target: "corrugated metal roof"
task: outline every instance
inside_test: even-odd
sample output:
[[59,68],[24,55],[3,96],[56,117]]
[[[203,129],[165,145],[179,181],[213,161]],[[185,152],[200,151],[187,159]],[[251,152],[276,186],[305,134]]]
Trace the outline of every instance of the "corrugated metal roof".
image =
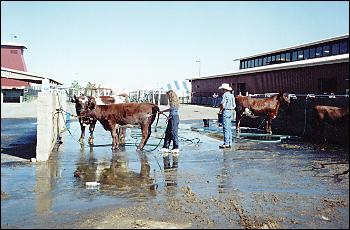
[[276,50],[253,55],[240,58],[234,60],[240,60],[253,58],[262,56],[286,51],[296,49],[303,47],[309,46],[316,45],[320,43],[324,43],[333,41],[342,39],[350,37],[349,36],[349,34],[345,35],[344,35],[331,38],[321,40],[303,44],[286,48]]
[[195,80],[206,79],[222,77],[232,76],[253,73],[262,72],[285,69],[300,68],[304,67],[321,65],[338,63],[349,62],[349,53],[345,54],[325,57],[310,59],[279,64],[275,64],[264,66],[245,69],[241,69],[234,72],[227,73],[207,76],[205,77],[186,79],[189,80]]
[[37,83],[42,83],[42,80],[47,78],[49,81],[54,83],[58,85],[63,85],[63,84],[54,80],[50,78],[45,77],[40,75],[22,71],[15,70],[7,68],[1,67],[1,77],[12,79],[16,79],[26,81]]

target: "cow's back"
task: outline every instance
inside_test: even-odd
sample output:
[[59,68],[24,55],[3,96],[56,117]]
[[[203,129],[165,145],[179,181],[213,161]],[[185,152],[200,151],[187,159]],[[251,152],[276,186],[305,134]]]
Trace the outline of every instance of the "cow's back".
[[99,111],[98,117],[105,120],[122,125],[129,124],[141,124],[147,121],[150,116],[155,115],[159,111],[159,107],[157,105],[150,103],[119,103],[121,104],[98,105]]

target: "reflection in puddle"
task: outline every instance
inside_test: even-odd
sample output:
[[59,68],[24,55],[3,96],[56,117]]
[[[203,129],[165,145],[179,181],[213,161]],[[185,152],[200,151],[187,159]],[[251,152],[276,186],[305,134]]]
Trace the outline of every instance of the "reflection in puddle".
[[[147,157],[145,153],[137,152],[138,157],[140,164],[140,172],[135,172],[131,170],[130,171],[128,155],[125,151],[113,152],[112,154],[112,158],[109,163],[105,161],[99,162],[93,157],[93,148],[90,148],[90,153],[87,160],[85,156],[84,149],[82,149],[80,158],[77,164],[77,168],[73,175],[83,184],[86,185],[86,183],[90,184],[95,183],[99,185],[97,188],[105,192],[113,191],[116,192],[129,192],[129,195],[135,192],[137,193],[133,195],[140,196],[136,194],[139,192],[149,191],[152,184],[153,184],[154,180],[150,175],[150,165]],[[91,186],[86,188],[91,189]]]
[[170,157],[169,155],[163,157],[164,168],[165,180],[165,185],[166,187],[173,186],[177,186],[177,175],[178,161],[178,157],[176,156],[172,156],[172,166],[171,163]]
[[47,162],[41,162],[37,164],[35,168],[36,174],[36,184],[35,188],[36,198],[36,212],[40,215],[44,215],[52,209],[54,193],[53,192],[56,186],[58,178],[61,177],[61,173],[59,170],[58,151],[53,151],[50,158]]
[[138,153],[141,165],[140,172],[138,173],[132,171],[128,169],[128,160],[126,156],[125,152],[117,152],[119,153],[114,153],[112,158],[110,167],[103,169],[100,177],[100,181],[102,185],[112,185],[117,187],[115,188],[119,188],[136,187],[134,188],[146,186],[152,184],[153,180],[150,176],[150,167],[147,156],[142,153]]

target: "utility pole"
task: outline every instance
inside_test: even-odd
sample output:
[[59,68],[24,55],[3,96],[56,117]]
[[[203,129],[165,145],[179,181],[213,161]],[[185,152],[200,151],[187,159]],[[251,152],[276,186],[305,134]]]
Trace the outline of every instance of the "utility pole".
[[201,73],[201,61],[200,60],[196,60],[196,63],[198,63],[198,77],[200,77]]

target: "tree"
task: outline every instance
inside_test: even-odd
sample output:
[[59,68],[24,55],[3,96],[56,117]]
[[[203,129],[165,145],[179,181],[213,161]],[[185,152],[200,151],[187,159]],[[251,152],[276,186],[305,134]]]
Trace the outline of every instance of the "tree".
[[78,82],[74,80],[71,84],[69,91],[69,95],[72,99],[73,97],[73,95],[78,95],[79,97],[82,88]]
[[95,92],[94,95],[96,92],[95,93],[96,89],[96,84],[94,84],[90,82],[88,82],[86,86],[85,91],[86,95],[90,94],[90,96],[93,96],[93,92]]

